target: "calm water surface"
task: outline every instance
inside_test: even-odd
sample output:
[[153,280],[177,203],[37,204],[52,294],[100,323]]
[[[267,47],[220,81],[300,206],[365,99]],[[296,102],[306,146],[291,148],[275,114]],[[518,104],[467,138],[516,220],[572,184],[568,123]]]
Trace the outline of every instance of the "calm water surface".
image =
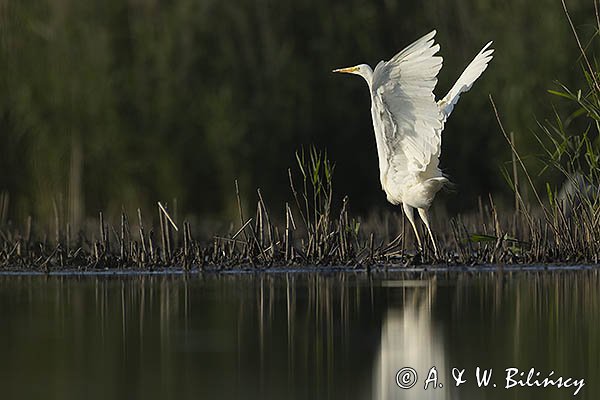
[[[93,277],[0,277],[0,399],[455,399],[600,399],[600,273],[595,270],[572,272],[531,272],[423,275],[418,277],[399,274],[302,274]],[[513,367],[525,372],[524,381],[531,367],[540,381],[549,375],[585,379],[585,385],[574,398],[575,388],[506,388],[506,369]],[[411,390],[402,390],[396,383],[396,373],[403,367],[413,367],[419,380]],[[493,370],[488,388],[477,388],[476,367]],[[424,381],[435,365],[439,387],[424,389]],[[463,384],[455,388],[451,368],[464,369]]]

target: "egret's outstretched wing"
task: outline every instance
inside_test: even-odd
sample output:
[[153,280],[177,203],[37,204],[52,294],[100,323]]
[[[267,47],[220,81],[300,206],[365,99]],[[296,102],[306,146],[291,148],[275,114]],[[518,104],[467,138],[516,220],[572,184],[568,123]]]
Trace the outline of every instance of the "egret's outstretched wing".
[[441,142],[440,132],[442,127],[442,117],[440,109],[435,101],[433,90],[437,82],[436,76],[442,66],[442,58],[434,55],[439,51],[439,45],[434,44],[435,31],[432,31],[403,50],[387,62],[382,61],[375,68],[372,81],[373,115],[382,175],[382,184],[388,172],[392,172],[395,180],[409,173],[418,173],[426,170],[434,157],[436,168]]
[[489,61],[493,58],[492,54],[495,50],[489,48],[493,42],[489,42],[476,56],[473,60],[467,67],[458,79],[447,95],[438,103],[444,117],[444,123],[451,113],[461,94],[469,90],[472,86],[474,82],[478,79],[488,66]]

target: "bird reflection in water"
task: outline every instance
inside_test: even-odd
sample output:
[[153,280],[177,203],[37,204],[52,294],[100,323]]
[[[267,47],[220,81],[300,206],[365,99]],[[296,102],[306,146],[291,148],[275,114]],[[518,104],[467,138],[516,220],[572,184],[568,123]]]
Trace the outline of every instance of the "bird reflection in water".
[[[375,360],[373,369],[372,392],[372,399],[450,399],[450,393],[448,387],[451,382],[444,382],[444,374],[449,370],[445,352],[442,330],[437,329],[432,318],[431,310],[436,294],[436,284],[434,279],[429,281],[409,281],[389,282],[389,286],[401,286],[396,289],[402,293],[402,303],[397,306],[390,306],[384,316],[381,332],[381,342]],[[401,389],[396,382],[396,372],[405,367],[410,367],[417,371],[419,381],[410,389]],[[428,390],[424,391],[424,385],[430,370],[434,365],[437,370],[438,383],[442,383],[443,387],[433,388],[433,382],[429,385]]]

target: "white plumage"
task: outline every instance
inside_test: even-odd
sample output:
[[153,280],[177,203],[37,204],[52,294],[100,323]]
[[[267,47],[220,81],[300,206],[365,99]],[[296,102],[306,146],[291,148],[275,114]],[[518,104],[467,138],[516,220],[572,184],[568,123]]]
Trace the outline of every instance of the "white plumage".
[[475,81],[483,73],[492,57],[491,41],[486,45],[468,66],[445,97],[436,103],[433,91],[437,83],[437,75],[442,66],[443,58],[436,55],[440,47],[433,42],[436,31],[432,31],[404,49],[388,61],[380,61],[373,71],[370,66],[363,64],[353,67],[338,69],[333,71],[361,75],[367,82],[371,96],[371,110],[378,154],[381,185],[386,194],[388,201],[396,205],[401,204],[415,232],[420,248],[421,242],[413,219],[413,211],[415,207],[427,228],[437,253],[437,250],[427,217],[427,212],[436,194],[448,181],[439,168],[439,158],[441,151],[441,134],[447,119],[453,110],[461,94],[469,90]]

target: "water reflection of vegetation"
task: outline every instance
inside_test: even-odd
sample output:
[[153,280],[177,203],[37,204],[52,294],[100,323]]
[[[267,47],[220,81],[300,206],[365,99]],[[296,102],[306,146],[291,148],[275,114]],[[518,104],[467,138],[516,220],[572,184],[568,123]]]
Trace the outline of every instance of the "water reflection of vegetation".
[[[591,379],[600,373],[598,336],[600,332],[600,299],[598,292],[600,273],[590,270],[577,272],[488,273],[471,276],[460,274],[423,275],[425,281],[405,280],[411,276],[377,274],[372,276],[345,274],[318,275],[292,274],[170,277],[88,278],[0,277],[0,307],[5,323],[0,335],[0,347],[5,361],[0,368],[3,394],[19,393],[21,398],[32,398],[31,378],[41,387],[53,387],[63,399],[93,392],[92,399],[127,391],[155,399],[171,395],[210,394],[221,398],[250,397],[370,397],[377,393],[395,396],[393,383],[382,383],[408,360],[421,368],[432,361],[449,380],[445,366],[504,368],[511,366],[542,369]],[[448,398],[505,398],[506,392],[481,392],[468,385],[447,393]],[[581,398],[593,398],[597,390],[590,381]],[[548,399],[561,398],[561,391],[543,391]],[[540,392],[525,391],[522,398],[539,398]],[[75,373],[84,384],[64,381]],[[107,383],[106,373],[116,378]]]

